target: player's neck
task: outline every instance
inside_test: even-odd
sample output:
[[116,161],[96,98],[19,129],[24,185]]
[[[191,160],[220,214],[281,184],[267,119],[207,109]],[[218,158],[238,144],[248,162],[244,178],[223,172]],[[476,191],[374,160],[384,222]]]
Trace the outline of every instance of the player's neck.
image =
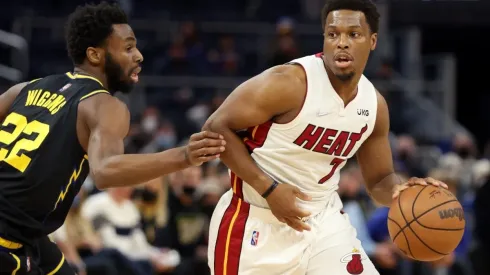
[[107,89],[108,85],[107,84],[107,80],[104,74],[98,70],[82,64],[83,65],[77,66],[74,69],[74,73],[83,75],[87,75],[95,78],[101,82],[106,89]]
[[354,75],[351,79],[347,80],[342,80],[340,79],[336,76],[328,69],[327,70],[327,74],[331,83],[332,86],[336,92],[344,101],[348,103],[349,102],[356,96],[358,84],[361,77],[361,75]]

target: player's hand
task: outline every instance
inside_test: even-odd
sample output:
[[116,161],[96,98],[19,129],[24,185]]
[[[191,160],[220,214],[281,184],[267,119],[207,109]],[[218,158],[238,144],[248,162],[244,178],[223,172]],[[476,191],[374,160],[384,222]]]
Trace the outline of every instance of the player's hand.
[[438,180],[429,177],[427,178],[419,178],[413,177],[403,184],[399,185],[394,188],[393,195],[393,199],[396,199],[402,191],[412,186],[417,185],[431,185],[448,189],[448,186],[444,183]]
[[311,215],[311,213],[303,210],[298,207],[296,203],[298,197],[300,200],[308,201],[312,199],[309,196],[300,191],[298,187],[287,184],[279,184],[270,194],[266,199],[269,205],[271,211],[278,220],[282,222],[287,224],[294,229],[302,233],[305,230],[310,231],[311,229],[309,225],[302,221],[302,218],[307,217]]
[[188,144],[185,148],[185,157],[188,163],[194,166],[198,166],[205,162],[219,158],[220,154],[225,150],[226,143],[223,136],[219,134],[213,132],[205,131],[201,131],[203,132],[196,133],[191,136]]

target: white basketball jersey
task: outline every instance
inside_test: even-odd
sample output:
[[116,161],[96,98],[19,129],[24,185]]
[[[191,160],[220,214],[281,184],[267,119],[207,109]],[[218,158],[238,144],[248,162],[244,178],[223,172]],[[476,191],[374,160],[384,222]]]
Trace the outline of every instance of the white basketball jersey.
[[[343,206],[336,192],[340,176],[339,172],[349,158],[353,157],[360,146],[367,139],[374,129],[377,111],[377,96],[375,88],[363,74],[358,85],[358,92],[355,98],[345,107],[343,101],[333,88],[330,82],[320,54],[298,58],[290,63],[300,64],[306,72],[307,86],[307,92],[301,112],[291,122],[284,124],[270,122],[248,129],[249,137],[245,138],[245,142],[250,151],[252,157],[260,168],[279,183],[290,184],[296,186],[301,190],[312,197],[312,201],[306,202],[300,201],[300,205],[303,209],[316,213],[320,212],[330,203],[337,205],[339,209]],[[250,204],[261,207],[268,207],[267,202],[250,186],[231,173],[234,192]]]

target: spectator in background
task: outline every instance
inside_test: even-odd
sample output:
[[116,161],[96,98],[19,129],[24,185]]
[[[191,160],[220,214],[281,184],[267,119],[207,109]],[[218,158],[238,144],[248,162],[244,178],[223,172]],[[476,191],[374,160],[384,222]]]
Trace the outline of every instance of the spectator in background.
[[180,26],[180,35],[182,35],[183,43],[185,47],[187,54],[187,59],[189,60],[191,73],[196,74],[202,74],[207,72],[207,68],[204,45],[201,39],[195,23],[191,21],[184,21]]
[[225,35],[220,38],[218,43],[218,47],[210,50],[208,53],[207,58],[210,65],[214,72],[218,74],[223,74],[229,76],[235,76],[239,74],[241,66],[241,59],[240,55],[237,50],[234,36],[229,35]]
[[148,242],[140,226],[141,216],[136,206],[130,199],[134,188],[128,187],[122,187],[120,188],[114,188],[104,192],[99,193],[88,198],[82,208],[82,216],[90,220],[101,239],[104,247],[116,249],[128,258],[133,261],[135,267],[139,270],[139,274],[151,274],[155,271],[166,271],[175,267],[178,263],[178,257],[171,253],[165,253],[151,246]]
[[52,234],[53,239],[65,256],[67,260],[78,273],[80,275],[137,275],[138,271],[134,267],[130,260],[116,250],[112,249],[104,249],[100,238],[96,235],[91,223],[79,213],[85,197],[84,192],[80,192],[75,199],[64,223],[59,229]]
[[294,23],[292,19],[287,17],[284,17],[279,20],[276,26],[277,31],[275,39],[273,40],[272,51],[271,53],[272,57],[270,58],[269,65],[272,66],[281,65],[286,63],[301,56],[300,50],[295,36],[294,35]]
[[175,249],[180,253],[182,260],[182,269],[174,271],[174,274],[184,275],[195,274],[207,274],[209,271],[206,260],[207,250],[205,234],[206,222],[206,217],[202,210],[198,200],[196,191],[202,182],[202,168],[194,166],[178,172],[174,173],[169,177],[170,181],[168,195],[168,203],[169,219],[166,228],[160,233],[158,245]]
[[165,227],[169,214],[166,207],[167,201],[167,188],[164,187],[164,176],[150,181],[140,187],[135,189],[133,193],[133,200],[140,211],[141,219],[141,227],[146,236],[146,238],[151,245],[156,246],[156,234]]
[[476,193],[475,202],[474,201],[475,229],[476,245],[475,250],[472,254],[472,261],[474,266],[475,274],[490,274],[490,233],[490,177],[487,177],[485,183],[481,186]]
[[357,236],[364,248],[367,255],[371,258],[377,269],[381,275],[396,274],[397,258],[393,245],[389,242],[374,242],[369,233],[366,224],[365,214],[358,200],[362,184],[354,174],[357,167],[349,168],[342,172],[338,191],[344,205],[343,210],[348,216],[350,221],[357,232]]

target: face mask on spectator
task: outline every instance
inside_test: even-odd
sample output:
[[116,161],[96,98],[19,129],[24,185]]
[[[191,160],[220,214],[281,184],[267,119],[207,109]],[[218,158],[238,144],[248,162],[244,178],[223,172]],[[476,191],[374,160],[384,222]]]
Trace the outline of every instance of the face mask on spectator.
[[193,196],[196,190],[196,188],[192,186],[183,186],[183,189],[182,190],[185,195],[189,196]]
[[154,133],[156,130],[158,126],[158,121],[157,117],[153,116],[148,116],[142,120],[142,128],[144,132],[149,133]]
[[468,158],[471,154],[471,150],[468,148],[463,147],[458,149],[457,148],[456,152],[460,157],[460,158],[464,159]]
[[158,147],[162,149],[167,149],[175,147],[176,145],[177,138],[176,138],[175,134],[166,132],[168,133],[163,133],[158,135],[155,139],[155,141]]
[[156,193],[149,190],[145,188],[141,192],[141,197],[143,201],[149,203],[154,202],[156,201],[158,197]]

